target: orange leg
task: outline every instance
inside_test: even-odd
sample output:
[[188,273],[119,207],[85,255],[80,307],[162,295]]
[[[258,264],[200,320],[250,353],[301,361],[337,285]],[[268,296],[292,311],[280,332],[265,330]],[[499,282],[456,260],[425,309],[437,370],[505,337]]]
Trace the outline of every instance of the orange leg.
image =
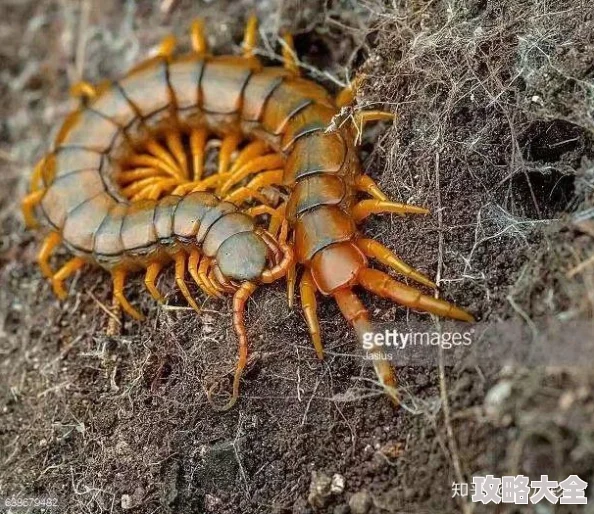
[[205,149],[206,145],[207,133],[206,129],[202,128],[192,129],[190,136],[190,145],[193,167],[193,181],[199,181],[203,175],[204,167]]
[[319,359],[323,359],[324,355],[319,322],[317,314],[316,287],[313,281],[310,271],[306,269],[302,277],[300,284],[300,289],[301,301],[304,315],[316,353]]
[[284,158],[279,154],[270,154],[258,157],[248,162],[240,168],[235,171],[231,175],[222,185],[219,190],[220,194],[224,195],[236,184],[250,175],[264,170],[281,169],[284,164]]
[[58,232],[51,232],[44,240],[38,254],[37,259],[39,265],[43,275],[48,278],[51,278],[54,274],[48,262],[54,249],[61,243],[62,239]]
[[247,334],[244,321],[245,309],[248,299],[256,289],[256,285],[249,282],[244,282],[234,294],[233,303],[233,324],[238,340],[239,354],[234,376],[232,398],[223,406],[218,409],[224,411],[233,407],[239,396],[239,391],[240,381],[243,370],[247,364],[248,348]]
[[148,265],[145,276],[144,281],[146,287],[149,292],[154,299],[162,304],[166,300],[157,288],[155,283],[158,276],[161,270],[162,270],[163,264],[157,261]]
[[380,243],[371,239],[360,239],[355,242],[366,256],[377,259],[381,263],[408,277],[417,282],[432,288],[436,288],[436,284],[427,277],[402,261],[397,255]]
[[252,196],[264,204],[268,203],[267,199],[257,192],[260,189],[268,186],[281,184],[283,179],[283,170],[277,170],[267,171],[259,174],[244,186],[235,190],[224,199],[234,203],[241,204]]
[[196,312],[200,313],[200,309],[194,299],[193,299],[185,282],[186,260],[186,255],[184,251],[179,251],[174,255],[175,267],[175,280],[178,287],[188,303]]
[[369,176],[365,175],[359,175],[355,180],[355,186],[358,190],[366,193],[378,200],[385,201],[389,201],[388,197],[384,194],[376,183]]
[[191,30],[191,42],[194,52],[200,55],[205,55],[208,51],[208,47],[204,33],[204,21],[201,19],[197,19],[192,23]]
[[416,289],[396,281],[386,274],[378,270],[364,268],[359,272],[358,279],[359,284],[371,292],[400,304],[414,309],[418,309],[441,316],[464,321],[472,322],[474,319],[470,314],[463,310],[448,302],[423,294]]
[[241,136],[238,134],[231,134],[226,136],[222,139],[221,146],[219,152],[219,157],[218,174],[224,174],[228,172],[231,161],[232,155],[236,151],[238,146],[241,141]]
[[188,269],[190,274],[198,286],[209,296],[221,297],[222,296],[211,284],[207,276],[207,272],[210,265],[210,259],[205,256],[201,256],[199,251],[194,248],[190,250],[188,264]]
[[144,316],[129,303],[124,294],[124,290],[127,273],[124,268],[115,268],[112,272],[114,304],[115,302],[130,316],[137,320],[143,320]]
[[[356,295],[351,289],[345,288],[334,292],[333,295],[343,315],[355,329],[359,340],[363,340],[365,334],[372,331],[367,310]],[[393,369],[389,361],[382,356],[382,348],[365,349],[373,358],[372,360],[376,374],[383,388],[390,398],[397,404],[399,403],[398,396],[396,388],[397,384]]]
[[386,212],[400,214],[429,214],[428,210],[424,208],[411,205],[374,199],[370,199],[361,201],[353,207],[352,215],[356,223],[360,222],[371,214],[377,214]]
[[37,226],[37,221],[35,217],[34,211],[36,206],[40,203],[44,195],[45,191],[43,190],[38,190],[31,193],[24,198],[21,203],[21,207],[25,223],[28,229]]
[[63,282],[71,275],[81,268],[85,263],[84,258],[76,257],[70,260],[55,273],[51,279],[53,290],[57,297],[62,300],[65,300],[67,296],[67,292],[64,287]]

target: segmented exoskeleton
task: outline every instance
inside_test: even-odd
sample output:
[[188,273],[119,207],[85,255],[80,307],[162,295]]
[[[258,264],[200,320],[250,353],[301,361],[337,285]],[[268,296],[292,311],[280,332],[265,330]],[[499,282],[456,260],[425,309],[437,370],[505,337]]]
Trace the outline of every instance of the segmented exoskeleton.
[[[323,87],[300,77],[289,37],[285,41],[285,68],[264,67],[253,54],[257,24],[253,17],[248,24],[242,57],[208,55],[200,22],[192,26],[193,53],[175,58],[173,39],[165,40],[157,57],[146,61],[119,80],[94,87],[84,82],[76,88],[84,104],[68,117],[56,139],[54,150],[36,167],[31,194],[23,202],[26,220],[33,221],[33,207],[40,205],[41,218],[52,231],[41,249],[39,261],[45,274],[52,277],[55,293],[64,297],[63,280],[86,262],[100,265],[113,274],[115,298],[131,316],[141,317],[122,295],[126,272],[146,268],[145,284],[155,298],[161,298],[155,286],[156,276],[169,259],[175,260],[177,284],[192,306],[198,309],[183,280],[187,260],[191,274],[206,293],[235,292],[235,326],[240,337],[241,355],[230,405],[235,401],[247,350],[242,315],[245,301],[259,282],[267,283],[288,273],[290,299],[296,277],[290,245],[286,243],[288,222],[297,260],[304,270],[300,285],[302,307],[318,356],[323,356],[315,299],[316,291],[335,298],[343,314],[360,334],[370,329],[368,313],[351,289],[357,285],[407,306],[462,320],[473,318],[459,308],[396,281],[387,274],[367,267],[370,257],[431,288],[435,285],[375,240],[361,238],[355,225],[372,213],[386,212],[426,214],[422,207],[390,202],[369,177],[362,175],[355,142],[355,125],[393,116],[376,110],[358,114],[354,120],[341,121],[338,110],[352,101],[356,90],[353,84],[334,99]],[[218,172],[206,178],[203,164],[207,139],[212,133],[221,139]],[[65,244],[76,256],[55,274],[49,267],[48,257],[59,242]],[[395,379],[389,363],[377,358],[374,365],[382,385],[395,398]],[[270,234],[237,207],[254,200],[262,203],[247,211],[251,215],[271,214]],[[270,207],[260,189],[271,185],[288,192],[288,201]],[[368,194],[373,198],[356,201],[359,192]],[[278,241],[275,236],[282,220],[284,224]]]

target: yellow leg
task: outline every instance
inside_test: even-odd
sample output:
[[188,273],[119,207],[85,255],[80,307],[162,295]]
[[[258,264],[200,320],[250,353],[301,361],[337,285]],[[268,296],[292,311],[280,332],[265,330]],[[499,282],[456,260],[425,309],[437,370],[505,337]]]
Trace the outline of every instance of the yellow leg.
[[301,301],[304,315],[318,359],[323,359],[324,355],[323,350],[323,346],[321,340],[319,320],[317,315],[316,288],[311,275],[310,271],[306,269],[301,279],[300,286]]
[[[282,184],[283,178],[283,170],[275,170],[264,172],[258,175],[245,186],[234,191],[224,199],[233,202],[242,202],[250,197],[255,197],[254,192],[264,187]],[[266,198],[256,198],[263,203],[268,203]]]
[[188,269],[190,274],[198,286],[209,296],[221,296],[212,286],[207,278],[202,266],[203,260],[207,271],[211,261],[206,257],[203,257],[197,249],[194,248],[190,250],[188,264]]
[[183,146],[180,135],[178,131],[167,131],[165,136],[167,145],[169,149],[175,158],[182,172],[185,179],[189,178],[188,169],[188,165],[187,160],[186,153]]
[[300,75],[297,56],[295,51],[293,38],[291,34],[285,34],[282,39],[282,54],[284,67],[288,70],[292,72],[296,75]]
[[199,181],[203,175],[204,167],[205,150],[207,135],[207,129],[201,128],[191,130],[190,139],[190,144],[193,166],[193,181]]
[[426,276],[408,265],[390,250],[380,243],[371,239],[360,239],[355,242],[366,256],[377,259],[380,263],[393,269],[399,273],[410,278],[415,281],[431,288],[436,288],[436,284]]
[[154,262],[149,264],[146,270],[144,281],[146,287],[149,292],[154,299],[162,304],[165,300],[163,296],[157,288],[155,283],[158,276],[163,266],[163,264],[159,262]]
[[53,290],[57,297],[62,300],[65,300],[67,296],[67,292],[65,289],[63,284],[64,280],[81,268],[86,263],[81,257],[75,257],[67,262],[51,279]]
[[182,180],[185,178],[183,172],[174,158],[164,147],[157,142],[153,140],[149,140],[146,144],[146,148],[151,154],[162,162],[168,169],[174,173],[176,178]]
[[112,271],[113,289],[113,293],[114,303],[116,303],[129,315],[137,320],[143,320],[144,316],[129,303],[124,294],[125,281],[127,273],[125,269],[121,268],[117,268]]
[[186,256],[185,252],[181,251],[174,254],[175,266],[175,279],[176,283],[182,294],[188,303],[196,312],[200,313],[200,309],[194,299],[193,299],[185,282],[186,260]]
[[345,88],[339,92],[336,98],[336,103],[338,107],[344,107],[352,104],[360,87],[365,79],[366,78],[364,74],[361,74],[356,76],[354,80]]
[[58,232],[51,232],[45,239],[38,253],[37,260],[43,275],[48,278],[51,278],[54,274],[48,262],[54,249],[61,243],[62,239]]
[[174,161],[174,166],[172,166],[166,162],[154,156],[145,154],[139,155],[135,154],[126,159],[125,164],[130,166],[147,167],[152,167],[165,173],[173,178],[180,179],[184,179],[177,170]]
[[159,177],[167,176],[160,170],[150,167],[143,168],[137,168],[121,172],[117,177],[117,181],[120,186],[124,186],[133,182],[144,179],[148,178]]
[[231,175],[222,185],[220,189],[220,194],[224,195],[236,184],[250,175],[261,171],[268,170],[279,169],[283,167],[284,163],[283,157],[279,154],[270,154],[255,158],[231,174]]
[[176,38],[172,35],[168,35],[161,42],[157,51],[157,55],[163,57],[168,58],[172,57],[175,50],[176,44]]
[[287,295],[288,305],[289,309],[292,309],[294,304],[294,296],[296,280],[297,280],[296,265],[294,262],[288,269],[286,278],[287,282]]
[[32,228],[37,226],[37,221],[34,214],[35,207],[39,204],[42,199],[44,195],[45,191],[39,190],[28,195],[22,200],[21,205],[22,212],[24,219],[27,228]]
[[427,214],[430,212],[426,209],[421,207],[393,202],[390,202],[375,199],[363,200],[354,206],[352,213],[354,219],[357,224],[371,214],[377,214],[386,212],[400,214]]
[[354,122],[357,127],[364,128],[367,123],[374,121],[392,121],[398,116],[389,112],[378,110],[370,110],[368,111],[360,111],[354,114]]
[[388,197],[384,194],[376,183],[369,176],[365,175],[359,175],[355,180],[355,186],[358,190],[366,193],[376,199],[384,201],[389,201]]
[[84,81],[80,81],[73,84],[70,88],[70,95],[75,98],[78,98],[82,100],[91,100],[95,98],[98,94],[97,90],[93,85],[88,82]]
[[254,57],[254,51],[257,43],[258,29],[258,20],[256,16],[252,14],[248,19],[245,30],[243,44],[242,43],[244,57],[249,59]]
[[224,174],[228,172],[231,159],[232,155],[236,150],[241,140],[241,136],[238,134],[231,134],[226,136],[222,139],[221,146],[219,152],[219,157],[218,174]]
[[37,163],[31,175],[30,184],[30,188],[31,192],[37,192],[41,187],[40,181],[41,182],[46,162],[46,158],[44,157]]
[[155,185],[162,185],[163,187],[172,186],[172,187],[177,185],[178,181],[174,179],[164,179],[161,177],[153,177],[151,178],[143,179],[133,183],[126,187],[120,192],[127,198],[141,199],[137,196],[142,194],[141,198],[145,196]]
[[194,52],[200,55],[205,55],[208,51],[208,47],[204,33],[204,21],[201,19],[197,19],[192,23],[191,30],[191,42]]
[[268,149],[268,144],[262,140],[256,140],[246,145],[239,153],[237,157],[233,163],[230,169],[232,173],[236,171],[250,161],[265,154]]

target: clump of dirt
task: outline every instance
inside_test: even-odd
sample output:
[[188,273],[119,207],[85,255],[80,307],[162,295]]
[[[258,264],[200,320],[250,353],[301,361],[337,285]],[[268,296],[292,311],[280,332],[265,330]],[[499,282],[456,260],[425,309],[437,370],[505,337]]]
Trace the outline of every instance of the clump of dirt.
[[[398,371],[405,408],[394,409],[373,382],[373,372],[333,302],[319,301],[327,359],[317,361],[300,314],[288,309],[282,284],[261,289],[250,303],[248,321],[252,352],[238,407],[226,413],[214,411],[205,394],[214,381],[227,386],[237,354],[228,303],[208,300],[200,317],[186,307],[174,287],[171,270],[160,280],[168,305],[156,307],[138,282],[129,284],[126,296],[148,316],[145,322],[115,321],[110,313],[108,276],[99,270],[80,272],[69,285],[70,297],[58,303],[35,263],[38,235],[24,230],[17,208],[33,164],[46,150],[52,132],[69,108],[68,88],[81,74],[91,82],[118,75],[148,54],[166,34],[174,32],[185,49],[190,18],[205,15],[211,44],[217,53],[238,51],[244,17],[253,9],[261,19],[262,58],[273,62],[282,30],[293,30],[305,74],[338,91],[359,70],[367,75],[354,110],[387,108],[398,115],[395,122],[366,128],[360,148],[366,170],[394,200],[429,206],[431,217],[371,218],[362,229],[427,274],[437,277],[441,295],[475,313],[484,327],[500,321],[522,324],[528,333],[545,330],[544,321],[572,329],[591,320],[594,302],[594,149],[593,24],[591,11],[577,0],[554,12],[540,2],[353,2],[201,2],[40,2],[12,0],[0,24],[3,67],[0,73],[0,182],[0,495],[57,495],[62,512],[277,512],[300,513],[471,512],[476,506],[467,498],[452,498],[452,482],[471,482],[474,475],[545,474],[558,481],[573,473],[593,484],[594,398],[592,368],[535,368],[487,363],[401,367]],[[375,320],[401,327],[413,322],[435,327],[428,317],[362,293]],[[568,341],[568,349],[577,350],[593,341]]]

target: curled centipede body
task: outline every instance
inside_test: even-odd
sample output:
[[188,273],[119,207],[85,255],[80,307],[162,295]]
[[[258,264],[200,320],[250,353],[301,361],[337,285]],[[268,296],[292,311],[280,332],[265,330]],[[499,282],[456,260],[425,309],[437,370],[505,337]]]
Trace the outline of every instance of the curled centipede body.
[[[383,212],[427,214],[421,207],[390,202],[370,178],[362,174],[355,141],[356,128],[369,121],[393,117],[382,111],[365,111],[342,123],[338,112],[355,98],[356,82],[334,98],[321,86],[300,76],[289,36],[285,42],[284,67],[264,67],[254,55],[256,20],[251,17],[246,32],[243,56],[210,56],[200,22],[192,26],[192,53],[174,57],[174,40],[168,39],[161,45],[159,55],[140,64],[120,80],[93,86],[83,82],[75,88],[82,98],[81,106],[66,119],[55,141],[54,150],[39,163],[32,177],[32,193],[22,202],[26,221],[33,225],[35,212],[50,232],[39,253],[39,263],[60,297],[66,296],[62,281],[86,262],[100,266],[112,272],[115,300],[132,316],[141,317],[122,295],[127,272],[144,270],[147,288],[155,298],[161,299],[154,280],[168,260],[175,263],[177,285],[193,307],[198,309],[183,280],[187,267],[199,286],[209,295],[234,293],[234,324],[240,340],[240,354],[230,406],[235,400],[247,350],[242,316],[246,300],[258,283],[268,283],[286,274],[290,299],[297,276],[292,252],[303,271],[300,283],[302,308],[318,356],[324,356],[316,310],[316,292],[335,298],[344,316],[360,334],[370,329],[368,313],[352,290],[356,285],[404,305],[465,321],[473,317],[453,305],[424,294],[367,265],[370,257],[415,281],[433,288],[434,284],[378,242],[361,237],[356,224],[371,214]],[[204,176],[205,145],[212,134],[220,140],[218,170],[209,176]],[[395,399],[395,380],[391,366],[383,359],[374,359],[377,375],[387,392]],[[54,248],[62,242],[75,256],[55,274],[47,262]],[[285,191],[287,200],[271,207],[262,190],[271,187]],[[251,215],[270,214],[269,231],[259,226]],[[359,192],[372,197],[357,201]]]

